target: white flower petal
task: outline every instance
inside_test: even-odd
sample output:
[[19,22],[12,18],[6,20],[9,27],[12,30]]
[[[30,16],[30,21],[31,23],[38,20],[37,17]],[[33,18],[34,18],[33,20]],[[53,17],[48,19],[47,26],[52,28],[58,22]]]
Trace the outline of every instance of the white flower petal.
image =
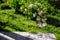
[[34,4],[30,4],[29,7],[32,8],[34,7]]
[[38,3],[38,6],[41,6],[41,3]]

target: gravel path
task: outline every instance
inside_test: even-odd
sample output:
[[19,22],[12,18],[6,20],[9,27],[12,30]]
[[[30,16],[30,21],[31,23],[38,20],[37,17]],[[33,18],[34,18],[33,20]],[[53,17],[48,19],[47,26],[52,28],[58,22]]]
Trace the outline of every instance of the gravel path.
[[56,38],[54,34],[52,33],[46,33],[40,32],[36,33],[24,32],[0,32],[0,40],[56,40]]

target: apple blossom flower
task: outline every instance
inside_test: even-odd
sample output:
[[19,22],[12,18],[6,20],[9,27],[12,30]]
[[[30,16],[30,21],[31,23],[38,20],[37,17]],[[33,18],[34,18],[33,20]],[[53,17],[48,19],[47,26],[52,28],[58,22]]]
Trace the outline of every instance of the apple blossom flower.
[[27,11],[26,7],[24,10]]
[[36,20],[39,21],[40,21],[40,16],[37,16]]
[[30,4],[29,7],[32,8],[34,7],[34,4]]
[[37,25],[42,28],[43,27],[44,27],[48,24],[45,23],[41,23],[40,21]]
[[39,6],[41,6],[41,3],[36,4]]

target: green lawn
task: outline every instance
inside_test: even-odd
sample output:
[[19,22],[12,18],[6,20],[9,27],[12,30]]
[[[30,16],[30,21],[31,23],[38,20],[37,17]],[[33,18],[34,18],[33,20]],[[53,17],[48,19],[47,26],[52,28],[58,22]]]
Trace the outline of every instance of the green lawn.
[[[2,26],[2,30],[1,31],[4,31],[5,30],[5,31],[15,32],[15,31],[28,31],[28,32],[51,32],[54,33],[56,36],[57,37],[57,40],[59,40],[60,39],[59,37],[60,37],[60,28],[50,24],[47,24],[47,26],[43,28],[40,28],[37,26],[36,22],[28,19],[27,19],[27,17],[24,17],[25,16],[19,15],[19,14],[13,14],[14,17],[16,17],[13,19],[13,17],[8,17],[8,18],[6,18],[6,20],[8,20],[8,21],[4,21],[5,20],[5,17],[6,15],[3,17],[3,20],[2,17],[0,19],[1,19],[0,21],[2,21],[3,23],[7,23],[5,25]],[[9,20],[8,19],[9,18]],[[8,23],[7,22],[8,22]]]
[[[45,1],[45,0],[37,0],[38,1],[34,0],[34,2],[31,0],[28,1],[27,0],[19,0],[19,4],[22,4],[21,8],[19,8],[20,6],[17,6],[17,4],[16,4],[16,0],[15,1],[14,0],[5,0],[4,3],[0,3],[0,31],[9,31],[9,32],[16,32],[16,31],[25,31],[25,32],[51,32],[54,33],[56,35],[57,40],[60,40],[60,25],[58,26],[58,24],[60,24],[60,9],[57,9],[58,10],[54,9],[54,6],[52,6],[48,2],[47,0]],[[31,3],[36,4],[41,2],[42,4],[41,7],[45,11],[47,12],[46,17],[47,17],[47,21],[46,21],[47,22],[47,25],[45,27],[41,28],[37,26],[37,24],[36,21],[30,19],[28,19],[29,16],[32,11],[30,12],[30,9],[29,11],[28,14],[26,13],[26,14],[24,14],[24,8],[26,7],[26,8],[29,8],[29,4],[31,4]],[[16,11],[18,11],[19,10],[20,12],[18,12],[16,13]],[[21,12],[21,8],[23,9]],[[58,11],[57,13],[56,11]],[[19,9],[17,10],[17,9]],[[13,2],[14,1],[14,2]],[[30,2],[31,1],[31,2]],[[22,12],[23,12],[23,13]],[[55,13],[55,14],[54,14]]]

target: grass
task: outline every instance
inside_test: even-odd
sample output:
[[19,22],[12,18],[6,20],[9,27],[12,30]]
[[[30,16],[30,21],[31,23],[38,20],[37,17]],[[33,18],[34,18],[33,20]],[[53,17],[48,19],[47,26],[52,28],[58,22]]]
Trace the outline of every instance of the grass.
[[[0,28],[1,30],[0,31],[10,31],[10,32],[16,32],[16,31],[25,31],[25,32],[51,32],[54,33],[56,35],[57,40],[60,40],[60,26],[56,27],[56,24],[60,23],[60,19],[59,18],[60,18],[60,15],[58,16],[58,14],[55,15],[50,15],[50,14],[47,15],[47,17],[49,20],[47,20],[48,22],[47,22],[47,25],[45,27],[41,28],[37,26],[37,24],[36,21],[31,20],[27,19],[27,16],[25,16],[19,13],[17,13],[15,14],[15,9],[13,8],[13,4],[12,4],[13,2],[10,0],[4,3],[0,4]],[[41,0],[40,1],[38,0],[38,1],[34,1],[35,3],[34,4],[36,4],[41,1],[41,3],[43,4],[41,8],[43,8],[45,10],[46,9],[47,12],[47,8],[49,8],[49,7],[47,7],[48,5],[45,6],[45,4],[47,4],[47,1],[45,2],[44,0],[42,1]],[[30,0],[26,3],[25,0],[24,1],[22,0],[22,2],[21,3],[23,3],[24,5],[22,5],[22,7],[26,6],[27,8],[27,9],[29,4],[33,3],[33,1],[30,2]],[[1,6],[3,6],[7,4],[9,7],[11,7],[11,9],[4,9],[4,10],[1,10]],[[19,1],[20,4],[20,1]],[[44,3],[46,3],[44,4]],[[27,1],[27,0],[26,0]],[[29,2],[29,3],[28,3]],[[60,12],[59,12],[60,13]],[[49,23],[48,23],[49,22]]]
[[[57,40],[59,40],[60,38],[59,39],[60,35],[59,32],[60,34],[60,28],[58,27],[52,26],[54,25],[47,24],[47,26],[43,28],[39,28],[36,23],[35,21],[29,20],[25,17],[21,15],[17,14],[13,14],[13,16],[17,17],[14,19],[11,18],[9,21],[7,17],[8,22],[5,27],[3,24],[3,29],[6,30],[11,31],[9,32],[22,31],[35,32],[51,32],[55,34],[57,38]],[[5,18],[4,16],[3,19]],[[2,19],[1,21],[3,21]],[[6,22],[7,22],[7,21],[6,20]]]

